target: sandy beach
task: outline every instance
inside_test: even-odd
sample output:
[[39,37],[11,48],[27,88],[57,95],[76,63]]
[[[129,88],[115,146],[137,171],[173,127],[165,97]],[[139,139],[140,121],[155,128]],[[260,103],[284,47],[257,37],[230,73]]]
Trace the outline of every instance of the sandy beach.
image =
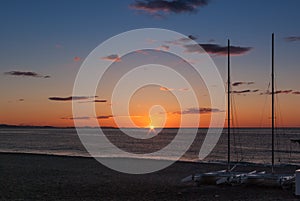
[[[224,185],[222,186],[205,186],[197,187],[193,183],[187,184],[179,183],[182,178],[192,173],[203,172],[224,169],[224,165],[214,164],[202,164],[183,162],[177,162],[171,166],[158,172],[144,175],[132,175],[120,173],[109,169],[91,158],[40,155],[28,154],[18,154],[2,153],[0,156],[0,200],[88,200],[190,200],[276,200],[297,200],[292,190],[286,190],[262,187],[238,186],[232,187]],[[244,170],[259,170],[268,169],[261,166],[245,166],[240,168]],[[289,171],[293,171],[298,167],[292,166],[276,168],[276,172]]]

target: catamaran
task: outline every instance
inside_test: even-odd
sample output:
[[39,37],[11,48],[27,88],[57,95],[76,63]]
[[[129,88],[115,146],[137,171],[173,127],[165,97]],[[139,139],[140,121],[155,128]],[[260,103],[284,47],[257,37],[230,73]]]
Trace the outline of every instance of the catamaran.
[[[274,86],[274,32],[272,35],[272,71],[271,75],[272,91],[271,96],[272,94],[272,152],[271,170],[270,174],[265,171],[258,172],[255,170],[247,173],[243,172],[236,172],[232,171],[235,167],[231,168],[230,147],[230,131],[231,127],[230,122],[230,76],[230,42],[228,39],[228,83],[227,81],[228,87],[227,93],[228,99],[227,109],[228,119],[228,125],[227,127],[228,131],[227,138],[228,143],[227,152],[228,153],[227,160],[228,158],[227,165],[228,165],[227,170],[223,170],[219,171],[191,175],[183,179],[182,178],[182,182],[195,181],[198,185],[205,184],[222,184],[239,185],[243,184],[252,185],[275,186],[284,188],[292,185],[295,181],[295,174],[276,174],[274,170],[274,166],[275,140],[275,121]],[[297,139],[294,141],[300,143],[300,139]]]
[[231,103],[230,99],[231,95],[231,91],[230,60],[230,40],[228,40],[227,51],[227,68],[228,66],[227,73],[228,77],[227,78],[227,144],[227,169],[212,172],[202,173],[191,175],[183,179],[182,178],[182,182],[186,182],[193,181],[197,183],[197,185],[208,184],[215,184],[217,185],[227,183],[232,183],[232,184],[236,183],[246,175],[256,173],[256,171],[247,173],[241,172],[236,172],[232,170],[234,170],[236,166],[231,167]]
[[249,174],[244,177],[243,182],[243,183],[259,185],[270,186],[279,186],[284,188],[294,183],[295,179],[295,175],[293,174],[279,174],[275,173],[274,169],[275,163],[274,164],[275,158],[275,98],[274,83],[275,85],[274,78],[274,33],[272,33],[272,66],[271,81],[272,93],[271,91],[272,99],[272,131],[271,129],[272,137],[271,168],[271,172],[270,173],[266,173],[265,171],[258,174]]
[[290,141],[294,143],[298,143],[300,146],[300,139],[290,139]]

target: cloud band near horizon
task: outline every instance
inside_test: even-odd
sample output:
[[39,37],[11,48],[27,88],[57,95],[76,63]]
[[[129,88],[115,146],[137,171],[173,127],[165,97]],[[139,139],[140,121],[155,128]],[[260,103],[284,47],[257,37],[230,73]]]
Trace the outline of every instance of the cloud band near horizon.
[[98,96],[70,96],[66,97],[50,97],[47,99],[54,101],[70,101],[74,100],[72,101],[81,100],[85,100],[93,98],[95,98]]
[[217,108],[212,108],[204,107],[202,108],[187,108],[186,110],[180,111],[172,112],[172,114],[180,114],[178,115],[182,114],[180,115],[191,114],[204,114],[216,112],[221,112],[223,111]]
[[17,76],[26,77],[44,78],[50,78],[50,76],[48,75],[42,75],[32,71],[21,71],[16,70],[12,71],[4,72],[5,75]]

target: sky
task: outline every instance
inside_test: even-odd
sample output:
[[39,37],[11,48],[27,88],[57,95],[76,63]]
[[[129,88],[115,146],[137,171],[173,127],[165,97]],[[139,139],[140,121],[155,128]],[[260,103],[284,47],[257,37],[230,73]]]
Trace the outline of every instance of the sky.
[[[74,117],[81,126],[95,126],[93,119],[102,126],[113,126],[128,127],[132,126],[129,121],[140,127],[187,127],[191,126],[186,120],[193,119],[200,115],[199,127],[208,127],[213,114],[225,114],[226,110],[219,108],[212,108],[205,83],[191,71],[190,66],[168,53],[171,45],[176,45],[179,39],[170,38],[166,43],[157,46],[159,51],[134,52],[123,57],[119,56],[117,47],[111,54],[102,55],[99,60],[113,61],[111,69],[98,87],[96,94],[84,94],[72,95],[75,78],[81,66],[90,53],[101,43],[118,34],[135,29],[150,28],[160,28],[178,32],[197,42],[211,57],[220,73],[225,88],[227,83],[227,60],[226,45],[229,38],[232,46],[231,68],[233,113],[233,126],[246,127],[261,127],[270,126],[270,109],[271,97],[268,91],[271,78],[271,34],[275,33],[276,126],[300,127],[299,117],[300,87],[299,83],[300,67],[300,39],[299,12],[300,2],[296,0],[281,1],[277,0],[269,1],[253,0],[249,1],[227,0],[174,0],[105,0],[101,1],[63,0],[42,1],[32,0],[23,1],[13,0],[2,0],[0,8],[0,89],[1,93],[0,106],[0,124],[29,125],[74,126]],[[152,63],[166,63],[170,61],[180,63],[176,68],[191,83],[192,87],[180,86],[169,87],[157,85],[150,85],[138,89],[129,101],[129,115],[121,112],[113,115],[113,110],[125,100],[126,93],[116,101],[112,101],[113,88],[120,77],[120,72],[125,73],[133,64]],[[95,114],[86,116],[72,116],[72,97],[74,102],[82,104],[94,104],[96,109]],[[199,55],[203,54],[181,40],[180,44],[187,54]],[[198,105],[189,104],[189,95],[192,91],[197,95]],[[185,102],[181,107],[173,93],[177,93]],[[145,80],[151,74],[145,70]],[[156,55],[164,55],[155,61]],[[149,44],[154,38],[149,37]],[[155,65],[147,67],[155,69]],[[182,126],[181,121],[185,122]]]

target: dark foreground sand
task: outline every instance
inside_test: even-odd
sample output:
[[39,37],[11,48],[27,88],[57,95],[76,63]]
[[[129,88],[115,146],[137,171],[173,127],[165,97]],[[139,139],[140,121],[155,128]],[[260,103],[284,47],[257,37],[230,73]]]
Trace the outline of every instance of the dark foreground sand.
[[[28,154],[3,154],[0,154],[0,200],[48,200],[68,200],[73,201],[82,200],[86,201],[95,200],[185,200],[205,200],[209,201],[220,200],[273,200],[297,200],[293,194],[293,190],[286,190],[262,187],[257,187],[237,186],[233,187],[225,186],[207,186],[197,187],[193,184],[181,184],[180,180],[191,173],[203,172],[221,169],[225,167],[221,165],[187,163],[183,162],[178,162],[164,170],[155,173],[144,175],[129,175],[116,172],[105,167],[92,158],[68,157],[38,155]],[[290,166],[277,169],[277,171],[294,171],[297,167]],[[256,170],[267,169],[262,167],[249,167],[242,167],[249,170],[258,169]]]

